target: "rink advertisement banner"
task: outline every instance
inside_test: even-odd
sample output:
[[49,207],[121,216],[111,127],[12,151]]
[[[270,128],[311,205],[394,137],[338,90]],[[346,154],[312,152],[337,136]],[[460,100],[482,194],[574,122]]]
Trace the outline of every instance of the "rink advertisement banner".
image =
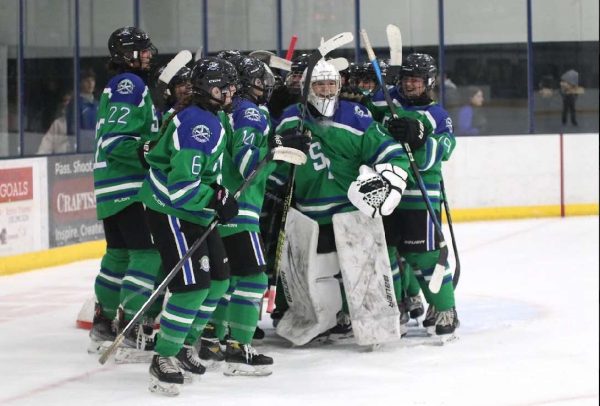
[[80,154],[78,155],[48,157],[48,194],[50,199],[49,216],[49,241],[50,247],[56,247],[103,238],[103,229],[101,223],[96,220],[96,206],[93,183],[93,154]]
[[46,171],[45,158],[35,158],[31,159],[9,160],[0,160],[0,256],[19,254],[48,248],[47,231],[47,220],[48,210],[47,206]]

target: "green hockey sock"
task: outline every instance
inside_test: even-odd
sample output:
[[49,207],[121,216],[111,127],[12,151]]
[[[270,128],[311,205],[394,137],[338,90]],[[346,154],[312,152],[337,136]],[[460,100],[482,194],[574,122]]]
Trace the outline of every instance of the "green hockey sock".
[[420,285],[414,273],[413,269],[407,261],[403,261],[405,278],[406,278],[406,285],[405,289],[407,296],[415,297],[419,294],[421,290]]
[[155,351],[162,356],[175,356],[182,347],[192,325],[196,317],[201,304],[207,296],[209,289],[203,289],[189,292],[176,292],[172,293],[167,302],[161,316],[160,328],[157,337]]
[[139,311],[153,291],[155,286],[155,282],[158,275],[161,264],[160,256],[157,250],[153,249],[147,250],[128,250],[129,260],[128,268],[123,278],[120,295],[120,301],[123,308],[125,321],[131,320],[135,314]]
[[219,301],[225,294],[230,284],[229,278],[224,280],[211,280],[210,287],[207,296],[199,308],[197,315],[185,340],[185,344],[189,345],[193,345],[200,336],[206,325],[213,315],[213,313],[217,307]]
[[119,301],[122,279],[127,269],[129,258],[127,250],[121,249],[108,248],[101,261],[101,268],[99,273],[96,278],[94,287],[97,300],[102,307],[102,312],[105,317],[112,319],[116,318],[117,309],[119,305]]
[[229,332],[228,317],[228,308],[231,296],[231,295],[235,289],[235,285],[233,283],[233,279],[236,277],[232,277],[232,281],[231,281],[226,293],[220,298],[217,307],[213,313],[212,318],[212,322],[214,326],[215,335],[219,340],[223,340]]
[[455,305],[454,292],[451,273],[447,267],[446,271],[440,291],[436,295],[429,290],[428,284],[439,257],[439,250],[422,253],[410,253],[405,256],[407,260],[413,268],[416,277],[422,289],[427,302],[435,306],[438,311],[448,310]]
[[260,304],[263,299],[265,291],[268,286],[268,278],[264,272],[250,276],[238,277],[232,277],[232,283],[235,287],[228,308],[228,319],[232,338],[243,344],[250,344],[252,340],[259,318]]

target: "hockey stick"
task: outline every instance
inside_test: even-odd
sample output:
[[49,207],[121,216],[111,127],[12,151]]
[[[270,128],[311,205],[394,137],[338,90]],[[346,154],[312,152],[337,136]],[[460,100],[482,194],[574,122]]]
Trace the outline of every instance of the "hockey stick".
[[[304,124],[308,110],[308,95],[310,87],[312,73],[317,63],[333,50],[353,41],[353,36],[351,32],[344,32],[333,37],[321,44],[315,52],[311,53],[308,59],[306,70],[305,80],[302,90],[302,106],[299,131],[301,134],[304,130]],[[292,165],[287,183],[283,205],[281,223],[279,231],[273,269],[274,279],[274,284],[270,288],[271,291],[269,297],[267,312],[271,313],[274,307],[275,295],[275,291],[280,272],[281,258],[285,241],[285,227],[287,216],[291,203],[296,171],[296,166]]]
[[440,182],[442,197],[447,219],[449,229],[452,241],[453,252],[455,257],[455,268],[453,278],[453,287],[456,288],[460,277],[460,262],[457,245],[452,223],[451,214],[448,202],[443,179]]
[[183,67],[192,60],[192,55],[190,51],[186,50],[182,50],[174,57],[169,62],[165,67],[163,71],[160,75],[158,79],[161,82],[166,85],[168,85],[172,79],[182,67]]
[[389,46],[390,50],[390,66],[402,66],[402,42],[401,33],[399,27],[391,24],[388,24],[386,28],[386,33]]
[[294,34],[291,38],[290,41],[286,54],[285,59],[291,61],[292,59],[296,44],[298,37],[298,36]]
[[[167,275],[163,281],[156,287],[154,291],[113,342],[101,355],[99,359],[100,364],[104,364],[122,343],[127,333],[142,317],[147,310],[167,287],[169,283],[176,275],[179,270],[183,267],[185,263],[194,253],[206,239],[211,232],[212,232],[219,222],[218,218],[214,218],[209,224],[203,233],[193,244]],[[242,192],[249,186],[260,171],[273,159],[274,154],[272,150],[246,178],[244,182],[237,190],[234,195],[234,199],[238,199]]]
[[[410,146],[406,143],[401,143],[409,159],[409,163],[412,171],[423,197],[429,214],[433,222],[436,234],[439,241],[440,253],[439,258],[429,282],[429,288],[432,293],[438,293],[441,288],[445,272],[445,269],[448,257],[448,248],[443,235],[442,229],[430,201],[417,165],[412,154]],[[365,29],[361,29],[361,34],[368,57],[374,68],[385,99],[393,118],[398,118],[395,107],[388,90],[383,80],[378,62],[376,58]]]

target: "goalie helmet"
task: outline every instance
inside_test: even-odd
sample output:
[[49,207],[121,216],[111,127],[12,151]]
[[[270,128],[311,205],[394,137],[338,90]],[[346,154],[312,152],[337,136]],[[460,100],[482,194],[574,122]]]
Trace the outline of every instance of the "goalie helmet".
[[[237,80],[237,76],[235,68],[226,60],[214,57],[207,57],[196,61],[192,69],[190,78],[191,86],[191,91],[195,103],[202,107],[212,111],[222,109],[226,103],[227,94],[232,95],[232,88]],[[220,99],[213,94],[214,87],[219,89]]]
[[133,62],[138,61],[141,65],[140,56],[140,51],[149,50],[153,56],[157,54],[157,49],[152,43],[147,33],[135,27],[121,27],[114,31],[109,38],[108,42],[108,46],[112,62],[117,65],[121,65],[130,66]]
[[[268,102],[272,93],[275,82],[274,76],[271,70],[265,63],[254,57],[242,57],[235,65],[238,73],[239,79],[238,91],[242,97],[248,98],[258,104],[264,104]],[[262,93],[258,96],[257,91]]]
[[405,61],[401,67],[398,76],[398,84],[401,91],[402,91],[401,81],[405,77],[419,77],[423,79],[426,92],[432,90],[435,84],[437,70],[435,60],[433,57],[427,54],[413,53],[407,56]]
[[[341,78],[339,73],[333,65],[321,59],[315,66],[311,75],[307,101],[320,113],[326,117],[332,117],[337,108],[338,98],[341,87]],[[305,68],[301,82],[301,89],[304,89],[304,85],[306,81],[307,70]]]

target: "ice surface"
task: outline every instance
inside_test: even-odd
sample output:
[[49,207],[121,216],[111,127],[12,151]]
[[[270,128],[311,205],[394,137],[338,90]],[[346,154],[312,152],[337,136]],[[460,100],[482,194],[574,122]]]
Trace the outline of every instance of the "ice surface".
[[353,344],[324,345],[295,349],[275,335],[268,316],[259,323],[267,332],[267,338],[256,348],[275,358],[274,375],[264,378],[226,377],[218,372],[209,372],[191,386],[184,386],[178,398],[164,398],[148,392],[148,365],[99,365],[96,356],[87,355],[87,331],[75,328],[75,319],[84,300],[90,296],[99,261],[93,260],[0,278],[0,404],[21,405],[245,405],[370,405],[513,405],[518,406],[557,405],[598,405],[599,228],[598,216],[589,217],[455,224],[461,254],[462,276],[456,293],[460,321],[460,341],[441,347],[413,346],[410,341],[393,343],[371,353]]

